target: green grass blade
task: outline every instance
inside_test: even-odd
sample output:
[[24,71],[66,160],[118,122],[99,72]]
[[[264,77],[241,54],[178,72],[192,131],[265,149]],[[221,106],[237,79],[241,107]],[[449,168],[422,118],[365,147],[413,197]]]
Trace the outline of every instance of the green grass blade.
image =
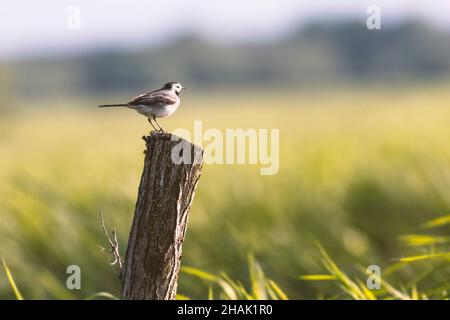
[[281,300],[288,300],[288,298],[287,296],[281,289],[274,281],[269,279],[268,282],[268,283],[270,287]]
[[335,275],[323,274],[315,274],[311,275],[303,275],[299,276],[299,279],[307,281],[330,281],[337,280],[337,278]]
[[246,300],[255,300],[251,295],[251,294],[247,292],[247,291],[241,283],[239,283],[239,289],[243,296]]
[[180,271],[186,274],[192,275],[201,279],[203,279],[207,281],[216,281],[217,279],[217,277],[209,273],[199,269],[193,267],[183,266]]
[[419,300],[419,296],[417,288],[416,284],[415,286],[414,284],[411,290],[411,298],[414,300]]
[[324,265],[327,270],[332,274],[336,276],[338,280],[342,282],[348,290],[348,291],[352,292],[352,297],[358,297],[358,299],[366,299],[365,295],[356,283],[351,280],[334,262],[323,248],[318,243],[319,250],[322,256]]
[[365,296],[368,300],[377,300],[377,299],[374,293],[369,289],[367,287],[362,281],[358,281],[358,283]]
[[265,276],[259,263],[255,260],[253,255],[249,254],[247,257],[248,261],[248,265],[249,271],[253,297],[258,300],[264,300],[268,299],[267,293],[265,290]]
[[404,243],[409,246],[425,246],[441,244],[450,243],[450,237],[440,236],[424,235],[420,235],[414,234],[412,235],[406,235],[400,236],[400,241]]
[[228,275],[223,272],[221,274],[222,280],[229,284],[234,291],[238,296],[238,299],[245,298],[243,299],[250,300],[254,300],[255,298],[247,292],[243,285],[239,282],[233,281]]
[[445,258],[450,257],[450,252],[441,252],[443,253],[428,254],[413,256],[405,257],[401,258],[398,260],[399,262],[410,263],[423,260],[427,260],[439,258]]
[[231,300],[238,300],[238,295],[231,285],[229,283],[222,279],[220,279],[216,281],[222,289],[225,295]]
[[425,228],[432,228],[439,227],[445,225],[450,224],[450,215],[446,215],[429,221],[423,224],[422,227]]
[[381,280],[382,285],[392,296],[397,298],[401,300],[411,300],[411,296],[410,298],[407,294],[403,293],[396,289],[391,285],[387,282],[383,280]]
[[208,291],[208,300],[214,300],[214,295],[212,286],[209,286]]
[[24,300],[24,299],[18,288],[8,267],[5,260],[3,258],[2,260],[3,266],[5,270],[8,280],[15,295],[17,300]]

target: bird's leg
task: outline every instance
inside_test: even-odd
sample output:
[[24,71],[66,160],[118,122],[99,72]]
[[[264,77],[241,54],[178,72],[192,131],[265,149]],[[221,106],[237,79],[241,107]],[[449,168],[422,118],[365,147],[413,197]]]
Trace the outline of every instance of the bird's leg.
[[160,131],[165,132],[165,131],[159,123],[157,121],[155,116],[153,119],[160,129]]
[[148,117],[148,121],[151,125],[155,131],[159,131],[153,124],[150,117],[149,119]]

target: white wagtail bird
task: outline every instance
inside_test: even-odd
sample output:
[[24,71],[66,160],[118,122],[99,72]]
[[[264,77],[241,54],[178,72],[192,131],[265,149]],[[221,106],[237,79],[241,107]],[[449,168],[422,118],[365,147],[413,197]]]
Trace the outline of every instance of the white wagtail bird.
[[[149,122],[156,131],[164,131],[164,130],[155,119],[169,116],[176,111],[180,104],[180,100],[179,95],[182,90],[185,89],[180,83],[171,81],[167,83],[160,89],[139,95],[129,102],[124,104],[113,104],[101,105],[97,107],[125,107],[136,110],[139,113],[147,117]],[[154,121],[159,128],[155,127],[152,121]]]

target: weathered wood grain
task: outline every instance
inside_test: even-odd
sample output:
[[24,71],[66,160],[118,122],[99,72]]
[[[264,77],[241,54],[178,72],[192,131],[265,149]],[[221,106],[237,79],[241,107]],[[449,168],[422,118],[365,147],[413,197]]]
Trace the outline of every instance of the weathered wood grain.
[[[139,188],[134,218],[131,229],[125,261],[121,276],[123,286],[122,299],[149,299],[162,300],[175,299],[182,252],[182,244],[185,236],[188,218],[196,187],[202,171],[202,161],[203,150],[187,141],[166,133],[153,132],[150,136],[143,137],[146,142],[146,147],[143,171]],[[172,158],[172,153],[177,157],[184,151],[179,151],[180,145],[184,147],[185,156],[188,149],[191,163],[175,164]]]

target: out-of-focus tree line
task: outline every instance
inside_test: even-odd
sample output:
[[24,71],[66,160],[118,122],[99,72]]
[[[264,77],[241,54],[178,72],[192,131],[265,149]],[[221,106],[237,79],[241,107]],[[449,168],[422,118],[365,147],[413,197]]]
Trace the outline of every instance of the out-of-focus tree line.
[[332,85],[345,82],[400,81],[420,81],[448,77],[450,73],[450,34],[436,30],[417,22],[405,22],[397,25],[385,26],[380,30],[369,30],[363,22],[314,23],[273,42],[256,43],[242,43],[230,46],[212,44],[194,36],[181,37],[161,47],[150,47],[129,51],[107,50],[71,57],[47,57],[11,62],[6,65],[13,94],[28,97],[74,94],[92,95],[128,92],[134,92],[154,87],[167,80],[178,80],[190,86],[205,86],[217,88],[238,87],[259,87],[266,86],[293,87],[313,85]]

